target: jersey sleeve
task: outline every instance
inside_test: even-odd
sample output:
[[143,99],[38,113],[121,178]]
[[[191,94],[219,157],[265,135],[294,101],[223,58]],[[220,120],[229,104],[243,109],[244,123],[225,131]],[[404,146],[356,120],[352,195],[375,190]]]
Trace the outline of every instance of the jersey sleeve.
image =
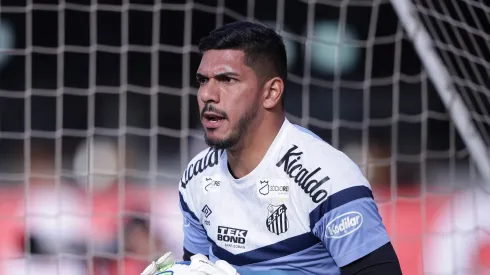
[[205,229],[194,212],[189,205],[184,199],[183,193],[179,192],[180,200],[180,208],[183,215],[184,248],[190,252],[194,254],[200,253],[205,255],[209,255],[209,249],[211,245],[208,239],[207,233]]
[[310,226],[314,235],[318,237],[332,256],[337,265],[340,267],[347,265],[367,255],[390,241],[372,194],[369,184],[362,174],[360,170],[352,163],[348,170],[340,175],[336,176],[333,180],[328,197],[310,213]]

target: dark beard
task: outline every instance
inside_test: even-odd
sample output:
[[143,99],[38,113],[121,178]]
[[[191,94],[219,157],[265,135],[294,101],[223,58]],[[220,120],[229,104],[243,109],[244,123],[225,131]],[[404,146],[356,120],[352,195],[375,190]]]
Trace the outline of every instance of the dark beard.
[[215,149],[228,149],[232,148],[237,145],[248,128],[256,116],[257,112],[255,109],[250,109],[245,115],[240,118],[237,124],[233,129],[233,130],[229,137],[222,139],[209,139],[205,131],[204,135],[205,141],[207,145]]

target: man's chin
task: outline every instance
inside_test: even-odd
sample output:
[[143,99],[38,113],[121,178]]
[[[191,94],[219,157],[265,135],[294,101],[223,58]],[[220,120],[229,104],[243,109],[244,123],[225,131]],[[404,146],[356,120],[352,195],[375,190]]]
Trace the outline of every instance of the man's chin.
[[207,145],[213,148],[218,149],[228,149],[232,148],[235,144],[235,143],[232,139],[228,138],[222,138],[211,135],[208,135],[206,132],[205,137],[205,141]]
[[208,146],[213,148],[216,149],[228,149],[227,143],[226,140],[219,140],[215,139],[205,138],[205,141]]

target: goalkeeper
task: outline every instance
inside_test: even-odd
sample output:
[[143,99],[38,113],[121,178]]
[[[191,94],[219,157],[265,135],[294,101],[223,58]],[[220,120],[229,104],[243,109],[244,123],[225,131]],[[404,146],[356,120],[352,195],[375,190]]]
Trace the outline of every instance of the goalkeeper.
[[212,262],[227,262],[243,275],[279,271],[283,274],[401,274],[399,263],[376,206],[369,184],[356,165],[345,155],[307,130],[288,121],[284,107],[284,88],[287,75],[287,58],[282,38],[272,29],[250,22],[235,22],[215,30],[200,41],[199,48],[203,55],[196,75],[199,87],[197,96],[206,143],[210,146],[193,158],[180,180],[180,205],[184,218],[184,261],[196,254],[206,255]]

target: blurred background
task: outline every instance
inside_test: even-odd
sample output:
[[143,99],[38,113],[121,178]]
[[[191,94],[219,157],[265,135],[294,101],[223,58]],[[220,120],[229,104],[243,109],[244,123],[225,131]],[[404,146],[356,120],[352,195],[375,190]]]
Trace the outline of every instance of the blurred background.
[[[205,148],[197,109],[195,72],[199,64],[198,41],[216,27],[238,20],[254,20],[273,27],[283,36],[287,47],[289,74],[285,95],[287,115],[291,122],[307,127],[331,144],[345,152],[360,166],[372,185],[379,209],[401,261],[404,274],[490,274],[490,208],[489,181],[481,177],[467,145],[473,137],[460,134],[421,60],[390,0],[328,0],[318,1],[282,0],[0,0],[0,274],[139,274],[151,260],[171,249],[178,260],[182,254],[182,226],[178,205],[178,182],[188,160]],[[427,30],[448,75],[446,88],[460,95],[475,127],[487,150],[490,146],[490,4],[483,0],[413,1],[401,1],[412,4],[419,21]]]

